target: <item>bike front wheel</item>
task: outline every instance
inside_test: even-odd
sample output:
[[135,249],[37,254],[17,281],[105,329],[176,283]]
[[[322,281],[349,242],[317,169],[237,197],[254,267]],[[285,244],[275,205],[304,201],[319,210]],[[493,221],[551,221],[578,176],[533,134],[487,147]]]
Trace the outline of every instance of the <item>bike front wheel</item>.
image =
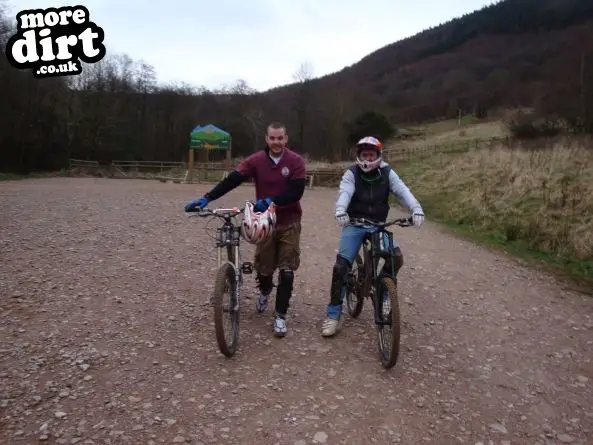
[[[223,263],[217,272],[214,290],[213,307],[214,305],[214,323],[217,342],[221,353],[227,357],[231,357],[235,354],[238,344],[239,320],[238,287],[234,269],[232,265],[228,263]],[[226,317],[230,323],[226,326]],[[227,299],[224,298],[228,295]]]
[[380,319],[383,323],[377,324],[377,337],[379,349],[379,353],[382,366],[387,369],[392,368],[397,362],[399,354],[400,344],[400,315],[398,294],[396,282],[392,278],[386,277],[382,277],[379,284],[380,289],[376,292],[375,299],[380,305]]

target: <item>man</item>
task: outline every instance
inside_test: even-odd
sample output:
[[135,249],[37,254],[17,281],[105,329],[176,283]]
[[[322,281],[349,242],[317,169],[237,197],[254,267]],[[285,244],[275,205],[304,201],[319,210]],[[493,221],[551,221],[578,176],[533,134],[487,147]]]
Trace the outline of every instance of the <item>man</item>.
[[298,154],[287,147],[288,138],[284,124],[274,123],[268,126],[266,136],[266,147],[243,160],[237,165],[234,171],[201,198],[189,202],[185,207],[186,212],[196,208],[203,208],[210,202],[219,198],[250,178],[254,178],[257,203],[253,209],[257,212],[264,212],[273,201],[276,209],[276,226],[269,240],[256,246],[254,262],[260,295],[256,302],[257,312],[264,312],[268,305],[268,297],[272,291],[274,271],[279,268],[279,276],[275,306],[274,332],[276,336],[282,337],[287,333],[286,318],[293,289],[294,275],[300,264],[300,242],[302,209],[300,203],[305,188],[306,168],[304,159]]
[[[422,207],[398,175],[382,158],[382,143],[374,137],[369,136],[361,139],[357,144],[356,164],[347,170],[342,177],[335,209],[335,218],[342,228],[339,244],[339,250],[333,269],[330,294],[330,302],[327,306],[327,317],[322,326],[322,336],[328,337],[337,334],[343,322],[342,306],[347,275],[362,244],[365,233],[375,231],[375,227],[365,227],[348,226],[349,218],[364,218],[379,222],[386,221],[389,210],[389,197],[390,193],[403,200],[412,213],[414,225],[420,227],[424,218]],[[400,248],[395,241],[395,276],[403,264],[403,256]],[[391,264],[384,264],[383,272],[392,270]]]

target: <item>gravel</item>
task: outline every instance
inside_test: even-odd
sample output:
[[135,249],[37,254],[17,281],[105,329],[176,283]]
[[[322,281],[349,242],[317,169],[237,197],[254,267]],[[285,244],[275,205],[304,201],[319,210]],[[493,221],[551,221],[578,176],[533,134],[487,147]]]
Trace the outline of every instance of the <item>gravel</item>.
[[[421,229],[393,229],[406,257],[401,274],[402,350],[397,366],[387,372],[380,366],[368,304],[357,321],[348,318],[339,336],[325,340],[319,334],[327,300],[339,231],[332,217],[336,190],[319,188],[305,191],[301,267],[297,273],[286,338],[275,339],[271,329],[271,313],[254,313],[255,279],[248,275],[245,280],[239,352],[230,360],[218,353],[208,298],[212,294],[216,259],[212,238],[216,221],[187,218],[182,204],[206,191],[211,185],[164,184],[156,181],[71,178],[0,182],[1,303],[0,322],[0,444],[150,444],[173,443],[210,444],[468,444],[501,445],[566,443],[584,445],[593,437],[593,299],[562,288],[554,279],[476,245],[447,235],[429,222]],[[229,206],[253,197],[253,186],[241,186],[214,204]],[[252,256],[253,246],[242,244],[246,261]]]

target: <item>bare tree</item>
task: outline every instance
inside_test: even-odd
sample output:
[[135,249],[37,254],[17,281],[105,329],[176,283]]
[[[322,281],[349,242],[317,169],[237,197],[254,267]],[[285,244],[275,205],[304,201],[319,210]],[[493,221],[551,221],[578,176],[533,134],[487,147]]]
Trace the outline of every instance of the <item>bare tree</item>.
[[310,82],[313,78],[313,70],[312,65],[308,62],[303,62],[293,76],[296,83],[295,88],[293,106],[297,119],[297,133],[299,142],[302,150],[305,150],[305,131],[307,118],[312,98],[312,91]]
[[313,78],[313,68],[310,62],[303,62],[293,76],[293,80],[298,83],[305,83]]
[[136,72],[137,78],[137,89],[144,94],[148,94],[154,92],[156,88],[156,73],[154,67],[144,61],[140,61],[139,65]]
[[265,115],[261,106],[257,90],[249,86],[245,80],[239,78],[234,85],[230,87],[230,93],[234,95],[234,100],[237,105],[242,125],[246,127],[251,135],[252,142],[254,151],[263,144],[264,122]]
[[256,93],[256,90],[250,87],[247,82],[243,79],[238,79],[235,83],[228,88],[229,93],[231,94],[244,95],[250,95]]
[[11,24],[11,23],[6,16],[7,7],[6,0],[2,0],[0,3],[0,45],[3,51],[5,50],[5,46],[9,39],[11,34],[16,31]]

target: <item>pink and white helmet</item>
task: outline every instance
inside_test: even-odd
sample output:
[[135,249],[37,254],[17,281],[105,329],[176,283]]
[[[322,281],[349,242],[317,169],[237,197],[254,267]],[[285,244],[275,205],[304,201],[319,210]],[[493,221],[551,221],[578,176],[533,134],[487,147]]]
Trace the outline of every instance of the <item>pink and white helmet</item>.
[[[361,138],[356,145],[357,154],[356,159],[357,164],[364,172],[368,172],[373,170],[379,167],[382,161],[382,153],[383,145],[377,138],[370,136]],[[376,151],[378,155],[377,159],[373,161],[364,160],[360,158],[360,154],[362,150],[367,150],[369,149]]]
[[253,244],[261,244],[268,240],[273,233],[276,223],[276,210],[273,202],[269,205],[268,209],[263,212],[256,212],[254,209],[254,203],[247,201],[244,209],[242,226],[244,238],[249,242]]

